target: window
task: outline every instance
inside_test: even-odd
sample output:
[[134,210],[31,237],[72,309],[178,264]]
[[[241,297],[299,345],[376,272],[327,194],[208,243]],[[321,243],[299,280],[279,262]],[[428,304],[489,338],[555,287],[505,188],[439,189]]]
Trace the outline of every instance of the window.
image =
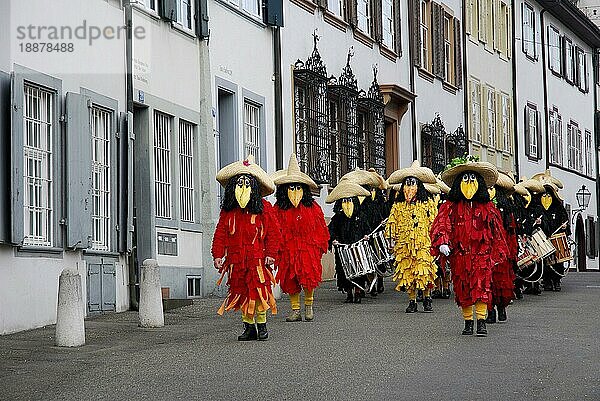
[[453,38],[453,25],[449,16],[445,15],[444,18],[444,33],[443,31],[444,39],[444,57],[445,63],[444,68],[446,80],[449,82],[453,82],[454,75],[452,70],[453,62],[453,58],[452,45],[451,41]]
[[194,222],[194,133],[194,125],[186,121],[180,120],[179,125],[179,173],[180,195],[180,205],[181,221],[186,222]]
[[477,39],[478,35],[478,31],[479,27],[478,20],[479,22],[478,15],[479,15],[478,10],[478,0],[467,0],[467,15],[466,28],[466,32],[470,34]]
[[582,136],[580,128],[576,122],[571,121],[567,127],[568,158],[568,168],[576,171],[583,172],[582,149]]
[[261,18],[262,14],[261,1],[259,0],[230,0],[231,4],[232,3],[244,11],[245,11],[254,17]]
[[192,29],[192,0],[177,0],[177,23],[181,24],[184,27],[188,29]]
[[371,12],[371,7],[370,0],[357,0],[357,7],[358,27],[361,31],[367,35],[371,36],[372,32],[371,31],[371,21],[372,17]]
[[345,14],[345,0],[328,0],[327,5],[327,7],[328,11],[332,13],[341,18],[344,18]]
[[429,12],[429,3],[425,0],[420,0],[420,23],[421,63],[424,69],[431,71],[431,63],[429,55],[430,49],[430,42],[429,27],[431,19],[431,16]]
[[202,280],[201,276],[187,276],[187,289],[188,287],[187,294],[188,298],[193,298],[200,297],[201,295],[201,284]]
[[23,124],[23,157],[24,161],[23,170],[24,189],[23,193],[24,207],[24,244],[36,246],[53,246],[53,174],[53,145],[55,130],[53,118],[54,108],[53,93],[32,85],[24,84]]
[[565,44],[564,48],[565,56],[565,67],[564,76],[567,81],[572,84],[575,83],[574,70],[575,72],[575,52],[574,54],[575,48],[571,40],[565,37]]
[[587,73],[586,56],[582,48],[576,47],[576,66],[577,76],[576,74],[577,85],[581,91],[587,91]]
[[562,166],[563,164],[563,145],[562,124],[562,120],[558,110],[555,106],[550,112],[549,120],[550,140],[550,162]]
[[501,111],[502,115],[501,128],[501,133],[503,140],[502,146],[503,146],[502,150],[506,152],[512,152],[512,145],[511,128],[512,126],[510,108],[510,98],[505,95],[500,95],[501,103]]
[[536,106],[532,104],[528,104],[525,108],[525,136],[526,144],[525,148],[527,156],[534,159],[541,159],[541,133],[539,121],[540,121],[539,113]]
[[586,164],[585,171],[586,175],[590,177],[594,177],[594,164],[593,153],[594,151],[591,131],[585,129],[585,158]]
[[382,0],[382,16],[383,38],[383,44],[390,49],[393,49],[396,41],[395,35],[394,20],[394,11],[393,0]]
[[485,43],[487,42],[487,34],[488,30],[487,23],[487,14],[492,10],[488,10],[488,0],[477,0],[479,8],[478,21],[478,30],[479,40]]
[[509,41],[510,33],[509,35],[510,19],[510,15],[508,5],[502,2],[500,2],[494,13],[494,17],[495,29],[494,28],[495,37],[494,44],[495,42],[495,47],[502,56],[508,57],[508,51]]
[[487,45],[492,49],[495,45],[495,40],[496,40],[495,36],[496,28],[494,18],[497,13],[496,6],[497,0],[481,0],[486,2],[486,14],[485,16],[486,22],[485,26],[486,30],[485,41]]
[[522,42],[523,52],[529,57],[535,59],[536,55],[536,51],[535,24],[535,14],[533,8],[527,4],[523,3],[522,8]]
[[478,142],[482,142],[481,123],[481,87],[480,83],[476,81],[472,81],[471,84],[471,122],[472,120],[471,139],[472,139]]
[[155,11],[156,11],[156,6],[157,0],[143,0],[144,6],[148,9]]
[[256,164],[260,165],[260,107],[245,100],[244,105],[244,154],[246,155],[252,154],[255,158]]
[[488,87],[487,91],[487,123],[488,145],[493,148],[497,148],[496,122],[496,110],[495,93],[493,88]]
[[110,249],[110,234],[111,220],[110,205],[111,195],[110,134],[113,129],[111,126],[112,117],[112,113],[99,107],[93,106],[91,110],[92,156],[92,241],[91,245],[92,249],[105,251]]
[[562,56],[562,51],[560,35],[558,30],[552,26],[548,26],[548,43],[549,63],[549,67],[551,71],[557,74],[561,74]]
[[160,218],[171,219],[171,155],[171,143],[172,121],[171,117],[156,110],[154,117],[154,158],[155,180],[155,197],[156,217]]

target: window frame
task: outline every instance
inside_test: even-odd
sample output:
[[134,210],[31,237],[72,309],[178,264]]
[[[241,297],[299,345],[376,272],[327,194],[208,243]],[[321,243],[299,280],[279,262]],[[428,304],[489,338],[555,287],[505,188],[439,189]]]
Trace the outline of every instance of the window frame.
[[[502,148],[503,152],[512,153],[512,142],[511,129],[512,125],[511,116],[511,108],[510,97],[502,92],[500,95],[501,102],[500,109],[502,114],[501,119],[501,130],[503,139]],[[506,115],[504,112],[506,109]],[[503,106],[506,105],[506,107]]]
[[586,176],[594,178],[595,171],[594,150],[595,152],[593,136],[591,130],[586,129],[584,130],[583,139],[584,143],[583,144],[585,155],[585,163],[584,172]]
[[563,138],[562,119],[558,107],[554,106],[549,111],[549,139],[550,163],[563,167],[564,163]]
[[487,85],[487,94],[486,105],[487,116],[486,120],[487,124],[486,130],[487,136],[487,145],[492,148],[496,149],[498,148],[497,133],[496,129],[497,127],[497,114],[496,93],[493,87]]
[[470,104],[471,108],[470,112],[471,120],[471,129],[470,138],[474,141],[479,143],[483,143],[483,136],[481,124],[481,96],[483,84],[476,80],[471,80],[471,90],[469,95],[470,99]]
[[[432,22],[431,1],[429,0],[420,0],[419,4],[420,10],[419,32],[420,38],[420,45],[421,43],[420,52],[421,64],[422,68],[431,73],[433,72],[432,53],[432,31],[431,26]],[[425,8],[425,12],[423,12],[423,8]]]
[[[202,276],[200,275],[186,275],[186,289],[187,299],[194,299],[201,298],[202,296]],[[190,282],[191,279],[192,281],[192,285],[194,292],[194,294],[190,295],[189,292],[190,286],[189,288]],[[199,288],[196,288],[196,280],[200,280],[200,284]],[[199,290],[199,294],[197,296],[195,290]]]
[[[547,25],[548,51],[548,67],[552,73],[558,76],[562,76],[563,55],[562,42],[560,32],[558,29],[551,25]],[[558,59],[556,61],[556,55],[558,55]],[[551,40],[555,39],[556,43]]]
[[[197,179],[194,173],[195,168],[197,164],[197,125],[182,118],[178,118],[178,144],[177,148],[178,158],[178,178],[180,219],[182,223],[194,223],[197,219],[196,197],[198,196],[197,183]],[[189,141],[190,142],[185,150],[186,154],[181,152],[185,149],[182,143],[185,138],[183,138],[184,131],[181,127],[186,124],[190,130],[184,133],[190,135]],[[183,191],[191,191],[191,204],[186,208],[184,204]],[[189,170],[184,176],[184,160],[190,162]],[[184,218],[184,210],[191,210],[191,218]],[[186,177],[191,180],[191,188],[188,184],[184,186],[183,182]]]
[[570,38],[569,39],[565,34],[564,39],[565,43],[564,50],[565,55],[564,56],[564,68],[565,70],[563,75],[566,81],[572,85],[574,85],[576,81],[574,66],[575,60],[575,46]]
[[[174,128],[176,123],[173,115],[157,109],[153,110],[152,121],[152,147],[154,159],[154,172],[153,176],[154,190],[154,216],[157,220],[176,221],[174,188],[175,172],[173,156],[177,151],[174,141],[175,133]],[[166,138],[168,143],[163,146],[157,146],[157,117],[160,115],[168,125],[169,133],[162,132],[161,135]],[[167,213],[163,214],[162,206],[159,216],[159,205],[157,189],[159,184],[166,186],[168,198],[163,200],[168,201],[168,210],[163,210]],[[160,168],[157,162],[157,156],[158,152],[165,153],[168,159],[164,161],[162,173],[165,177],[164,182],[158,181],[159,170]]]
[[[396,25],[394,19],[395,11],[394,9],[397,2],[393,0],[382,0],[382,44],[389,49],[392,50],[395,48],[396,39],[397,35],[396,30]],[[385,15],[386,6],[390,6],[389,7],[390,16]],[[389,27],[390,29],[388,33],[386,30],[386,25],[390,25]],[[389,44],[386,40],[386,35],[389,35]]]
[[[355,0],[357,5],[356,10],[357,24],[357,28],[364,34],[370,37],[374,37],[373,20],[373,6],[371,0]],[[366,8],[363,10],[360,6],[365,4]]]
[[[176,21],[172,21],[176,26],[186,31],[194,33],[194,26],[195,0],[176,0],[177,2],[177,12]],[[186,1],[188,2],[188,22],[184,23],[183,18],[183,6]]]
[[[522,21],[521,19],[522,33],[521,37],[522,43],[522,50],[526,57],[533,61],[537,61],[536,29],[536,17],[534,7],[524,2],[522,5]],[[528,14],[528,19],[531,25],[527,28],[528,34],[526,39],[525,28],[525,19],[526,11]],[[529,50],[531,44],[531,53]]]
[[[527,102],[524,109],[525,113],[524,125],[525,131],[525,152],[528,158],[536,161],[542,159],[542,144],[543,140],[541,136],[540,126],[541,120],[537,106],[533,103]],[[532,133],[532,128],[535,128],[535,133]]]
[[576,172],[583,173],[582,146],[582,137],[581,130],[578,123],[571,119],[567,127],[567,138],[568,160],[567,167],[568,169]]

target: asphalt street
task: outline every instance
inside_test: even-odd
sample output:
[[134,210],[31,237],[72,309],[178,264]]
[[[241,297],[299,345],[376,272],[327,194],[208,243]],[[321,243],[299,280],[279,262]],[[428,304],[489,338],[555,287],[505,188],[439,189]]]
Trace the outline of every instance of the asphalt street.
[[104,315],[86,320],[86,345],[77,349],[63,349],[54,347],[54,326],[0,337],[0,400],[105,400],[128,399],[168,400],[181,399],[218,400],[503,400],[600,400],[600,273],[571,273],[563,281],[563,292],[551,292],[517,301],[508,309],[508,323],[488,325],[489,337],[461,336],[463,321],[453,300],[434,300],[434,313],[404,314],[407,296],[393,291],[391,282],[386,283],[386,292],[375,298],[366,297],[361,304],[343,304],[344,295],[337,292],[332,282],[325,283],[316,293],[315,322],[285,323],[284,318],[290,311],[286,295],[279,302],[279,315],[269,317],[269,341],[241,343],[236,340],[242,329],[238,313],[216,316],[220,299],[199,299],[194,305],[165,313],[165,328],[149,330],[137,327],[137,312]]

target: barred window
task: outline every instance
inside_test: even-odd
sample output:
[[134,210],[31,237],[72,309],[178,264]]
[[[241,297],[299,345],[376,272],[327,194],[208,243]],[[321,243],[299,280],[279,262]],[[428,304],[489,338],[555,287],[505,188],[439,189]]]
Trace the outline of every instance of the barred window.
[[260,165],[260,107],[250,102],[246,101],[244,103],[244,155],[246,156],[252,154],[255,158],[256,163]]
[[194,222],[194,159],[194,125],[186,121],[180,120],[179,125],[179,173],[180,195],[180,207],[181,221],[186,222]]
[[171,147],[172,119],[169,115],[156,111],[154,117],[154,154],[155,184],[155,199],[156,217],[170,219],[172,215],[171,174]]
[[111,215],[110,208],[111,190],[111,183],[110,176],[111,172],[110,159],[110,133],[112,130],[112,113],[95,105],[91,109],[92,156],[92,239],[91,248],[97,250],[109,250],[110,244],[110,237]]
[[24,164],[24,244],[38,246],[53,246],[53,241],[53,173],[53,155],[54,125],[53,116],[54,110],[53,93],[32,85],[24,84],[24,101],[23,120],[24,144],[23,148]]
[[563,164],[563,146],[562,123],[561,117],[557,108],[553,108],[550,112],[549,122],[550,136],[550,162],[562,166]]

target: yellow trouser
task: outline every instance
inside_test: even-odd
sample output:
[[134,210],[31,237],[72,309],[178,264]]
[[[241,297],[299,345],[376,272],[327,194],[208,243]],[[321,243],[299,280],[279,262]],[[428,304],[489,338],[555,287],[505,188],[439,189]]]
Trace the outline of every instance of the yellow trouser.
[[[297,294],[290,294],[290,298],[291,308],[293,310],[299,310],[300,308],[300,293],[295,293]],[[304,289],[305,299],[305,303],[304,301],[305,306],[309,306],[313,305],[314,299],[314,290],[312,290]]]
[[[407,292],[408,294],[409,300],[416,300],[417,290],[416,291],[416,286],[412,286],[407,288]],[[423,290],[423,296],[426,297],[430,297],[430,292],[431,292],[430,288],[427,288]]]
[[254,324],[255,322],[261,324],[266,323],[266,311],[257,311],[256,314],[255,318],[247,315],[242,312],[242,321],[245,323]]
[[[478,320],[486,318],[487,312],[487,305],[481,301],[477,301],[474,306],[475,306],[475,314]],[[473,305],[465,307],[462,307],[462,312],[464,320],[473,320]]]

